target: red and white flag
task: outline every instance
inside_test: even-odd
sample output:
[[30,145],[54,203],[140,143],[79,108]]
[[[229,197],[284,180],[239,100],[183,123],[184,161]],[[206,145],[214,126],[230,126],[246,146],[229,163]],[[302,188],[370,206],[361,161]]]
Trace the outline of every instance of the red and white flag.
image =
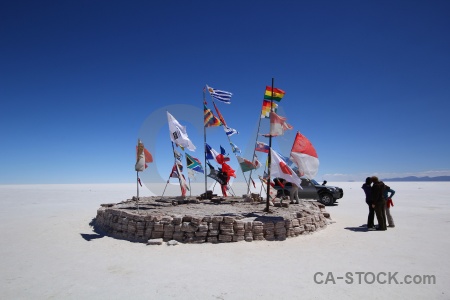
[[214,159],[218,164],[222,164],[228,161],[230,161],[230,158],[226,156],[225,156],[221,153],[218,152],[207,144],[205,146],[206,155],[208,156],[205,158],[210,159]]
[[271,171],[271,176],[285,179],[288,183],[289,182],[293,183],[297,185],[297,187],[301,187],[301,180],[297,175],[284,161],[275,151],[271,149],[271,166],[270,173]]
[[178,164],[174,164],[176,165],[177,172],[179,176],[181,191],[182,191],[182,195],[183,197],[186,196],[186,190],[190,190],[189,189],[184,176],[182,173],[182,166]]
[[297,134],[292,147],[290,157],[293,162],[297,165],[301,174],[306,177],[310,179],[314,179],[317,174],[319,165],[319,161],[317,153],[311,142],[304,136],[297,131]]
[[286,122],[286,118],[278,115],[274,112],[270,112],[270,135],[272,136],[276,136],[283,135],[285,130],[290,130],[294,128]]
[[135,166],[135,170],[139,172],[143,171],[148,167],[146,163],[150,163],[154,161],[151,154],[150,153],[144,146],[144,145],[139,138],[138,140],[138,144],[136,148],[137,153],[137,157]]

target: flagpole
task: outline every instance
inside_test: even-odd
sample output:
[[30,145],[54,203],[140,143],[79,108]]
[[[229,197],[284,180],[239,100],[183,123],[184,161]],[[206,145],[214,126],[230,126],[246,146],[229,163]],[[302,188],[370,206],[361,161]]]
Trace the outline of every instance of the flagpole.
[[189,188],[190,196],[192,196],[191,191],[191,187],[190,178],[188,174]]
[[[238,161],[236,153],[235,153],[232,151],[234,153],[235,157],[237,160],[244,178],[245,181],[248,186],[249,184],[246,177],[244,172],[243,171],[241,166],[240,165],[239,161]],[[212,96],[211,97],[211,93],[210,95],[213,105],[215,108],[217,115],[222,115],[219,113],[214,100]],[[229,136],[228,136],[225,131],[225,133],[228,139],[229,143],[230,144],[231,144],[231,140]],[[227,126],[224,124],[222,124],[222,126]]]
[[[206,166],[207,162],[206,147],[206,129],[205,122],[203,127],[204,129],[204,162],[205,170],[204,168],[205,182],[205,200],[207,196],[207,173]],[[205,93],[206,87],[204,87],[203,92],[203,101],[204,107],[206,104],[206,97]],[[205,116],[203,113],[204,119],[205,121]]]
[[137,175],[137,182],[136,180],[137,186],[137,201],[136,203],[138,212],[139,214],[139,173],[140,172],[136,171]]
[[[259,130],[260,132],[261,119],[262,119],[260,114],[259,120],[257,132],[256,137],[255,144],[254,148],[252,161],[253,161],[256,153],[256,145],[258,140]],[[248,181],[248,185],[247,194],[251,193],[250,192],[250,184]],[[251,170],[249,176],[251,180],[251,177],[253,170]],[[261,194],[261,191],[260,192]]]
[[[270,131],[269,132],[269,144],[268,163],[268,171],[267,188],[267,192],[266,207],[265,211],[268,212],[270,212],[269,208],[270,194],[271,166],[271,155],[272,139],[272,135]],[[272,82],[271,101],[271,110],[270,108],[271,114],[273,111],[273,94],[274,82],[274,78],[272,78]]]
[[[181,191],[183,189],[182,184],[181,178],[180,178],[182,175],[183,174],[178,171],[178,166],[177,168],[178,178],[180,186]],[[171,142],[172,143],[172,147],[173,151],[174,159],[175,166],[177,166],[177,161],[175,151],[174,144],[175,143]],[[170,176],[169,179],[170,181]]]
[[169,177],[167,181],[164,189],[161,197],[161,200],[163,200],[163,197],[165,193],[167,186],[170,180],[170,176],[171,178],[170,174]]

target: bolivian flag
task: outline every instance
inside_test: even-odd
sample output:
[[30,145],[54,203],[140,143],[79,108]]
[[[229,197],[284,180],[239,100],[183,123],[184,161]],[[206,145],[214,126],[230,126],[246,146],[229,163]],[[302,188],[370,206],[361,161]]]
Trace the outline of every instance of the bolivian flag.
[[[264,99],[270,100],[272,99],[275,101],[280,101],[283,97],[285,94],[286,93],[282,90],[277,88],[273,88],[269,86],[266,86],[266,90],[265,92]],[[272,90],[273,92],[273,99],[272,96]]]

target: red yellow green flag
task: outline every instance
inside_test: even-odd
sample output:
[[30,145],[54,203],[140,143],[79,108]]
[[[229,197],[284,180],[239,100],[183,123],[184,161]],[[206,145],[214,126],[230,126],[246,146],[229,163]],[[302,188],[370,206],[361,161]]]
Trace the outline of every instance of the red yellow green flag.
[[[277,88],[273,88],[269,86],[266,86],[266,90],[265,92],[264,99],[270,100],[272,99],[275,101],[279,101],[284,97],[285,93],[283,90]],[[273,92],[273,99],[272,96],[272,90]]]

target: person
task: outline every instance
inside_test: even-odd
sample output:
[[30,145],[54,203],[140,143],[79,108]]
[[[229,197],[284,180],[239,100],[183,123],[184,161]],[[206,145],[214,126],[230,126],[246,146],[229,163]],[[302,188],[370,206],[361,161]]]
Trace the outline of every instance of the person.
[[[392,203],[392,198],[395,193],[395,191],[388,186],[386,184],[385,187],[383,194],[385,201],[385,206],[386,218],[388,223],[388,227],[394,228],[395,226],[394,221],[390,212],[390,207]],[[389,194],[390,192],[390,196]]]
[[[299,187],[294,183],[291,183],[292,185],[290,192],[290,199],[291,203],[299,204],[299,196],[298,191]],[[301,177],[300,174],[299,170],[296,170],[295,173],[298,177]]]
[[[284,179],[279,177],[277,177],[273,179],[274,185],[280,189],[281,191],[282,196],[280,196],[281,200],[281,202],[285,199],[287,195],[285,195],[286,186],[290,186],[290,183],[288,182]],[[277,194],[279,193],[277,190]]]
[[291,203],[299,204],[298,187],[295,183],[291,183],[292,185],[290,192],[290,199]]
[[374,222],[375,212],[371,202],[371,178],[367,177],[364,184],[362,185],[362,189],[364,190],[366,198],[365,201],[369,208],[369,212],[367,222],[367,226],[368,230],[375,230]]
[[229,178],[227,174],[227,172],[223,171],[222,168],[219,168],[218,178],[222,181],[221,185],[221,189],[223,196],[223,197],[227,197],[227,187]]
[[386,219],[385,204],[385,200],[383,196],[384,188],[385,186],[383,182],[379,180],[377,176],[371,176],[371,180],[373,184],[371,188],[371,203],[378,221],[378,228],[375,230],[383,230],[381,231],[387,230]]

